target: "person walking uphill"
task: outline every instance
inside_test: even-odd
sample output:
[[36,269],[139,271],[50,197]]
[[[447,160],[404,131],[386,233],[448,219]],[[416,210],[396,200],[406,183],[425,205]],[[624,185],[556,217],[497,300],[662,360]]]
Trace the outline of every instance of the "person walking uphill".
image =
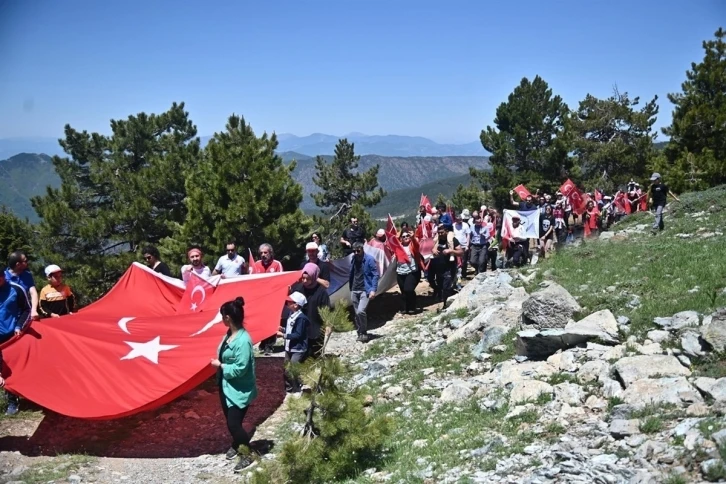
[[673,197],[676,201],[680,201],[661,180],[661,175],[658,173],[653,173],[650,179],[652,183],[649,194],[651,207],[655,209],[655,220],[652,229],[654,231],[664,229],[663,217],[662,213],[664,208],[667,203],[667,196],[669,195]]
[[251,339],[244,327],[244,300],[241,296],[232,301],[228,301],[221,306],[220,311],[224,325],[229,329],[218,349],[218,357],[211,360],[211,365],[217,369],[217,379],[219,386],[221,404],[228,428],[233,440],[231,448],[226,452],[226,459],[231,460],[239,455],[239,460],[234,469],[237,473],[253,463],[252,452],[249,446],[250,437],[244,429],[242,423],[250,404],[256,398],[257,393],[253,347]]
[[379,275],[379,271],[375,260],[369,255],[364,253],[364,245],[360,242],[355,242],[352,247],[354,255],[352,260],[349,277],[349,286],[351,295],[351,299],[355,313],[355,323],[358,334],[357,341],[366,343],[369,339],[367,332],[367,306],[370,300],[374,298],[378,287]]

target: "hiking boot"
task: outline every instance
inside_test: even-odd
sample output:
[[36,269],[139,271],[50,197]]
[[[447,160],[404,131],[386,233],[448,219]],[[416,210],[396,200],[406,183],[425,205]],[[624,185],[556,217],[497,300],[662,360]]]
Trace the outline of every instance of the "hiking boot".
[[225,456],[226,460],[233,460],[238,454],[237,450],[234,448],[232,447],[227,451]]
[[366,334],[359,334],[357,340],[359,342],[365,343],[369,341],[369,336]]
[[16,415],[19,411],[18,403],[13,401],[9,401],[7,406],[6,413],[7,416],[11,416]]
[[237,473],[241,472],[250,466],[254,463],[254,459],[253,459],[251,454],[247,455],[240,455],[239,459],[237,463],[234,468],[234,472]]

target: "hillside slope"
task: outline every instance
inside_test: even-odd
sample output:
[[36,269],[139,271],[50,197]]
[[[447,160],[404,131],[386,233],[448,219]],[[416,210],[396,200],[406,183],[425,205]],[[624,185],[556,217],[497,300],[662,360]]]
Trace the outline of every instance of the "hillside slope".
[[32,222],[37,221],[37,216],[30,202],[32,196],[44,194],[47,186],[56,187],[60,185],[60,179],[56,173],[49,156],[42,154],[22,153],[0,162],[0,205],[4,205],[21,218],[27,217]]
[[[361,156],[359,168],[365,171],[376,164],[380,164],[379,183],[386,191],[392,192],[403,189],[420,187],[426,184],[468,174],[469,167],[484,168],[488,166],[486,157],[389,157],[374,155]],[[36,154],[22,153],[0,163],[0,205],[5,205],[12,211],[22,217],[27,217],[32,221],[37,221],[37,217],[30,203],[31,196],[44,194],[47,186],[58,187],[60,182],[49,157],[44,154]],[[316,209],[311,195],[317,188],[313,182],[315,171],[315,158],[293,152],[280,153],[284,160],[288,162],[294,159],[298,162],[293,176],[303,186],[304,192],[302,208],[307,210]],[[443,186],[441,191],[433,193],[434,198],[439,192],[447,194]],[[413,203],[417,203],[419,194]],[[329,161],[333,157],[326,157]]]

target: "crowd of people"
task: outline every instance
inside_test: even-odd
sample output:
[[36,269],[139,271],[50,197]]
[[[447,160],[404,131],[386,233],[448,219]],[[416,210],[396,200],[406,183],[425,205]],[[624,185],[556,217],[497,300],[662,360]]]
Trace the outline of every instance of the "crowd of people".
[[[357,218],[351,218],[339,241],[343,254],[351,256],[348,283],[358,342],[369,341],[367,311],[369,303],[378,295],[381,275],[377,261],[365,251],[365,244],[383,247],[395,268],[401,300],[401,313],[412,314],[421,312],[416,291],[422,279],[426,279],[441,310],[460,286],[461,280],[498,267],[519,266],[530,260],[533,252],[545,256],[557,245],[571,240],[578,216],[570,198],[559,191],[552,195],[546,193],[526,194],[515,202],[513,189],[510,193],[511,207],[518,211],[512,216],[507,238],[502,239],[503,216],[495,209],[483,205],[474,209],[463,207],[460,212],[441,204],[435,207],[421,205],[414,225],[404,221],[398,226],[379,230],[369,241]],[[290,370],[290,364],[320,357],[325,338],[320,310],[332,306],[328,291],[331,281],[330,252],[319,233],[313,233],[306,245],[300,280],[290,287],[277,333],[260,343],[260,349],[269,355],[278,337],[284,340],[284,383],[287,393],[300,393],[304,388]],[[257,394],[252,340],[244,328],[244,299],[240,297],[221,306],[220,313],[228,330],[210,364],[216,368],[221,405],[233,443],[226,456],[230,460],[239,458],[235,470],[245,469],[253,461],[249,435],[241,425],[247,410]],[[45,268],[47,283],[38,293],[25,252],[17,251],[9,255],[7,270],[0,272],[0,345],[20,333],[31,320],[60,317],[75,312],[75,297],[70,287],[63,282],[63,270],[53,263]],[[652,207],[655,213],[654,230],[664,230],[662,212],[669,196],[678,199],[661,180],[659,174],[653,173],[649,190],[645,192],[632,180],[626,190],[609,197],[598,191],[590,195],[579,216],[586,236],[591,236],[626,214]],[[193,273],[203,277],[236,277],[251,273],[272,273],[285,271],[271,244],[261,244],[257,251],[258,259],[241,257],[234,241],[230,241],[213,267],[205,265],[202,247],[192,245],[187,252],[188,263],[181,267],[180,276],[186,283]],[[539,238],[532,248],[522,232],[519,213],[539,211]],[[168,277],[173,275],[156,247],[149,245],[141,249],[144,261],[151,270]],[[18,397],[6,391],[8,416],[18,413]],[[0,387],[5,385],[0,376]]]

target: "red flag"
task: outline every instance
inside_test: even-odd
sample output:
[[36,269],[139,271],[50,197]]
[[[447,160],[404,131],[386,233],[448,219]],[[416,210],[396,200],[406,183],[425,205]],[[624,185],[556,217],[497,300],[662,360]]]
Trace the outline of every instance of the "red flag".
[[568,197],[574,213],[580,215],[585,212],[587,203],[589,199],[588,195],[582,193],[578,188],[573,186],[570,190],[569,197]]
[[618,191],[616,195],[613,200],[614,205],[617,207],[618,211],[623,212],[627,212],[627,205],[629,205],[626,195],[622,191]]
[[248,264],[248,273],[251,274],[255,273],[255,260],[251,251],[252,250],[248,248],[249,253]]
[[430,201],[426,195],[422,194],[420,200],[419,207],[423,206],[424,208],[425,206],[425,211],[429,214],[433,213],[433,208]]
[[203,304],[209,296],[214,293],[216,283],[220,280],[219,276],[214,278],[214,285],[194,272],[192,271],[191,275],[187,283],[185,291],[179,303],[176,307],[177,314],[182,314],[192,312],[198,312]]
[[513,189],[517,194],[519,196],[521,200],[525,200],[527,197],[531,195],[531,194],[522,183]]
[[136,262],[103,298],[75,314],[33,322],[27,332],[2,348],[7,389],[55,412],[72,417],[92,419],[116,418],[156,408],[175,399],[214,375],[210,360],[217,357],[217,349],[226,331],[218,312],[222,304],[239,296],[245,299],[245,328],[255,343],[275,333],[289,285],[299,279],[300,271],[221,280],[213,292],[207,294],[196,312],[177,314],[176,309],[184,294],[183,282],[165,278]]
[[643,211],[647,211],[648,209],[648,207],[647,194],[642,194],[640,200],[640,210]]
[[394,254],[398,262],[403,263],[408,263],[410,260],[403,247],[398,237],[392,217],[389,214],[385,231],[386,233],[386,245],[392,254]]
[[564,198],[569,196],[571,191],[576,188],[574,182],[573,182],[569,179],[567,179],[562,185],[559,191],[563,194]]

